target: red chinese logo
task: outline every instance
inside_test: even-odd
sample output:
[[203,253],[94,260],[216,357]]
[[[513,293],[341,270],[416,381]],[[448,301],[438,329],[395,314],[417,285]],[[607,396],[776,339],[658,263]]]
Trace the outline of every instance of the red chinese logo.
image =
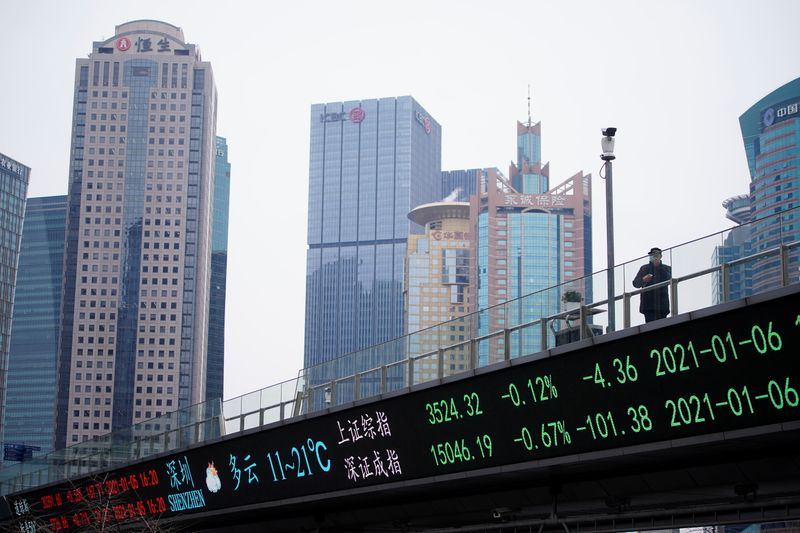
[[354,123],[360,123],[364,120],[365,116],[365,111],[361,108],[356,107],[350,110],[349,117],[350,121]]
[[430,117],[425,117],[423,121],[423,125],[425,130],[427,134],[430,134],[432,129]]
[[117,40],[116,45],[117,49],[121,51],[127,51],[131,46],[131,40],[126,37],[122,37]]

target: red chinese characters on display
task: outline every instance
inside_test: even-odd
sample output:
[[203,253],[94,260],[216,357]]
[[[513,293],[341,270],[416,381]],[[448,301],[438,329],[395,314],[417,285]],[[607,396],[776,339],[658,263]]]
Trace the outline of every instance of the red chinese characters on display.
[[[166,502],[163,497],[148,499],[137,499],[129,502],[120,500],[127,494],[140,488],[158,486],[160,481],[156,469],[100,481],[93,481],[85,485],[40,496],[41,509],[52,512],[62,508],[67,514],[47,518],[47,524],[52,531],[62,531],[98,525],[107,526],[113,523],[148,516],[159,515],[167,510]],[[90,507],[103,498],[110,499],[107,505],[100,505],[99,508],[70,511],[76,506],[84,505]],[[113,500],[119,498],[118,502]]]

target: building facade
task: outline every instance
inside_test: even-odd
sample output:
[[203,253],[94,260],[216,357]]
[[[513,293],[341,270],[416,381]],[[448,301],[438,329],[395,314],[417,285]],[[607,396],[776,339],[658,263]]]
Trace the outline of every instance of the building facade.
[[0,213],[2,217],[0,221],[0,437],[4,437],[2,423],[5,418],[7,376],[9,367],[9,356],[15,289],[28,185],[30,174],[30,168],[0,153]]
[[217,97],[211,65],[203,61],[196,45],[187,43],[180,28],[160,21],[138,20],[117,26],[114,37],[94,43],[90,55],[76,61],[72,138],[58,368],[55,448],[59,448],[205,400],[212,202],[214,191],[215,138]]
[[[800,239],[800,209],[797,209],[800,192],[800,96],[800,77],[782,86],[760,100],[740,116],[739,120],[750,173],[750,246],[753,254]],[[779,286],[781,278],[778,274],[780,259],[776,255],[754,262],[752,269],[752,291],[759,292]],[[789,270],[796,278],[800,259],[800,250],[795,249],[789,253]]]
[[482,169],[467,169],[465,170],[442,171],[442,186],[440,196],[443,201],[462,202],[469,202],[470,197],[476,194],[476,189]]
[[224,350],[228,236],[230,184],[231,165],[228,160],[228,146],[225,138],[216,137],[215,172],[212,231],[211,273],[208,338],[208,364],[206,394],[206,400],[223,399],[224,372]]
[[[722,204],[726,211],[726,217],[740,226],[731,229],[726,236],[722,245],[715,247],[711,263],[716,266],[746,257],[751,254],[750,226],[746,225],[750,220],[750,195],[739,195],[726,199]],[[752,294],[752,265],[750,261],[729,267],[726,280],[720,272],[713,272],[712,300],[715,305],[726,301],[744,298]],[[725,294],[725,284],[727,284],[727,298]]]
[[38,447],[37,454],[52,451],[54,432],[52,414],[55,410],[56,366],[58,347],[66,213],[66,195],[49,197],[29,198],[26,206],[19,262],[13,319],[13,333],[11,337],[5,420],[5,443]]
[[[550,187],[549,164],[541,164],[541,123],[517,124],[518,162],[510,166],[510,180],[493,168],[485,169],[480,176],[476,194],[470,200],[471,225],[473,234],[471,254],[473,258],[470,276],[473,286],[472,311],[479,311],[479,334],[483,335],[511,325],[526,323],[559,313],[561,290],[544,290],[571,282],[563,288],[581,292],[585,300],[591,300],[591,277],[582,283],[576,280],[592,274],[592,246],[591,177],[580,172],[554,187]],[[509,349],[511,357],[537,352],[542,346],[542,329],[533,327],[513,335]],[[496,338],[480,344],[480,366],[503,359],[505,351],[504,339]],[[515,300],[516,304],[493,308]]]
[[[432,353],[436,354],[418,359],[414,366],[415,384],[470,369],[469,343],[451,347],[470,338],[469,307],[470,220],[468,202],[435,202],[416,207],[407,217],[426,229],[423,235],[409,235],[405,274],[405,309],[406,333],[411,334],[408,340],[409,357]],[[441,348],[447,348],[443,354],[443,360],[439,362],[437,350]]]
[[304,364],[306,368],[403,335],[403,291],[404,267],[408,235],[422,233],[423,228],[406,217],[415,206],[438,200],[441,186],[441,127],[411,96],[402,97],[318,104],[311,107],[311,139],[309,177],[308,237]]

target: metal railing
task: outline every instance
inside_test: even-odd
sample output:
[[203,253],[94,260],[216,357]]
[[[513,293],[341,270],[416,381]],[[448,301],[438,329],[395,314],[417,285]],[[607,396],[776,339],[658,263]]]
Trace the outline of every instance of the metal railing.
[[[668,286],[672,316],[730,300],[732,275],[745,269],[761,273],[761,285],[756,289],[736,290],[738,296],[799,282],[800,241],[796,241],[797,232],[780,232],[773,247],[709,267],[708,263],[725,243],[731,232],[747,230],[747,226],[739,226],[664,250],[664,262],[672,266],[673,279],[646,288],[623,291],[610,298],[605,293],[606,270],[495,306],[299,371],[298,377],[222,402],[209,402],[189,407],[103,436],[0,471],[0,495],[23,490],[66,478],[119,467],[128,463],[232,434],[264,426],[365,398],[375,396],[524,355],[530,355],[564,343],[602,333],[606,330],[605,313],[611,300],[618,316],[622,315],[624,328],[635,327],[644,321],[630,310],[637,297],[647,291]],[[564,292],[577,290],[588,296],[599,291],[603,298],[582,302],[574,309],[562,309],[544,316],[527,317],[523,310],[543,307],[542,302],[559,302]],[[643,261],[639,258],[614,267],[615,287],[625,288]],[[698,280],[711,277],[711,286],[698,291]],[[714,302],[712,294],[722,295]]]

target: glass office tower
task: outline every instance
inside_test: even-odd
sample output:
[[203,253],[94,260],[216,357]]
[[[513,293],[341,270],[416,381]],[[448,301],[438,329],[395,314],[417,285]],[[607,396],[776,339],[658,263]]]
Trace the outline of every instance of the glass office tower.
[[442,171],[441,175],[442,179],[441,191],[440,196],[442,200],[453,202],[468,202],[471,196],[476,194],[476,189],[482,169],[468,169],[466,170]]
[[[717,266],[751,255],[750,226],[746,225],[750,219],[750,195],[739,195],[726,199],[722,204],[726,211],[726,218],[740,225],[731,229],[726,236],[722,245],[715,247],[712,257],[712,265]],[[712,303],[717,304],[727,301],[743,298],[752,295],[752,262],[747,262],[728,269],[727,281],[719,272],[713,272]],[[724,282],[727,282],[727,298],[725,292]]]
[[[800,189],[800,77],[782,86],[760,100],[744,113],[739,118],[750,174],[750,249],[755,253],[800,239],[800,212],[797,208]],[[777,274],[780,262],[778,257],[773,256],[754,262],[752,269],[752,291],[758,292],[779,286],[781,278]],[[800,253],[796,248],[789,253],[789,271],[796,280]]]
[[94,43],[88,57],[76,60],[64,272],[58,369],[55,447],[60,448],[206,400],[207,339],[211,253],[210,230],[214,183],[217,96],[211,65],[202,61],[198,46],[186,42],[182,29],[162,21],[140,20],[118,25],[113,37]]
[[3,437],[3,425],[6,397],[7,374],[9,366],[10,339],[14,301],[14,294],[23,225],[30,168],[0,153],[0,210],[3,216],[0,220],[0,437]]
[[208,338],[208,367],[206,393],[206,400],[219,399],[223,398],[224,368],[224,344],[226,289],[230,180],[231,165],[228,160],[228,147],[225,137],[216,137],[216,144],[214,195],[212,229],[211,277]]
[[304,364],[308,367],[403,335],[403,292],[404,264],[408,234],[423,233],[423,228],[406,217],[414,207],[438,200],[441,188],[441,127],[411,96],[319,104],[311,107],[311,146],[310,150],[306,306]]
[[16,289],[10,352],[5,419],[5,443],[38,446],[37,455],[53,450],[53,420],[55,408],[56,370],[66,214],[66,196],[28,198],[25,213]]

